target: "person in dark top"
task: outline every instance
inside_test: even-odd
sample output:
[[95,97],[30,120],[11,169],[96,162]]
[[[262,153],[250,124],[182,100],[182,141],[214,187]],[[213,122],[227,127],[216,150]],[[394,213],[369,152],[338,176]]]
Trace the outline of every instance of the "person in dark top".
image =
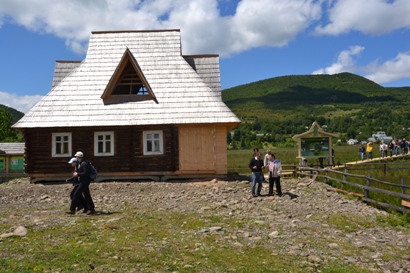
[[95,214],[95,207],[89,191],[89,185],[91,181],[90,176],[90,166],[87,162],[83,160],[83,152],[78,152],[74,155],[78,162],[76,169],[73,176],[78,178],[79,185],[75,192],[74,192],[69,211],[65,212],[72,215],[75,214],[75,209],[80,202],[80,196],[83,195],[85,199],[87,205],[88,211],[85,213],[88,215]]
[[364,159],[364,157],[366,153],[366,150],[364,146],[362,145],[364,144],[360,144],[359,150],[358,151],[360,155],[362,162]]
[[[75,177],[73,176],[67,179],[66,178],[66,182],[72,182],[74,187],[73,188],[70,194],[70,198],[72,201],[75,192],[79,186],[79,184],[78,177]],[[83,209],[83,213],[86,213],[88,210],[86,202],[82,194],[81,196],[80,194],[79,201],[80,204],[78,204],[77,211]],[[75,173],[77,165],[78,162],[76,158],[74,157],[68,162],[73,168]]]
[[[264,163],[262,159],[261,158],[261,154],[260,152],[256,152],[254,157],[250,160],[249,167],[252,171],[252,196],[254,197],[261,196],[262,184],[264,180],[263,170],[264,168]],[[256,183],[258,183],[257,191],[255,193]]]
[[390,154],[390,157],[392,157],[394,148],[393,140],[391,140],[388,145],[388,149]]

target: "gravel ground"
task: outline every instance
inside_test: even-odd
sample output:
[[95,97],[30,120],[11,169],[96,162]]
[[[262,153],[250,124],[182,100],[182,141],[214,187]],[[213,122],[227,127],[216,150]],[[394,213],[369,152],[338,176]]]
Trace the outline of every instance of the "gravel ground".
[[[305,178],[297,179],[282,179],[283,196],[264,196],[255,198],[251,196],[249,181],[222,181],[214,179],[210,181],[170,182],[115,182],[93,183],[90,188],[96,207],[97,215],[117,210],[127,204],[134,204],[140,211],[157,210],[167,210],[219,215],[225,217],[250,218],[262,228],[258,229],[234,228],[224,227],[224,234],[232,234],[236,237],[246,238],[246,242],[251,245],[268,238],[267,243],[272,244],[272,256],[286,253],[296,256],[295,262],[308,263],[317,268],[335,259],[365,267],[376,272],[410,272],[410,227],[393,227],[381,223],[376,219],[387,217],[387,213],[367,205],[359,200],[337,193],[328,185]],[[72,187],[68,184],[30,184],[27,177],[0,184],[0,223],[11,226],[11,230],[0,230],[4,235],[19,226],[31,227],[36,225],[49,226],[72,221],[63,211],[69,207],[69,193]],[[233,240],[231,244],[240,248],[240,243]],[[263,188],[263,194],[267,193],[267,183]],[[215,226],[200,232],[209,232]],[[6,239],[0,239],[0,246]],[[337,219],[344,219],[341,223]]]

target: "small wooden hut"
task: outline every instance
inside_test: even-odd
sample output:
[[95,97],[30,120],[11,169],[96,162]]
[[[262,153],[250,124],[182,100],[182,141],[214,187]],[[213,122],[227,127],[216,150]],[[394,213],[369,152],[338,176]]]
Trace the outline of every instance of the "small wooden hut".
[[291,138],[298,141],[298,154],[299,164],[303,166],[303,159],[319,159],[328,158],[328,165],[333,165],[334,157],[332,145],[332,138],[338,138],[339,135],[326,132],[320,126],[315,120],[309,130],[301,134],[295,135]]
[[219,56],[214,54],[185,56],[181,54],[181,39],[179,30],[157,30],[155,31],[124,31],[92,32],[86,57],[83,61],[56,61],[51,91],[18,122],[12,127],[22,131],[26,142],[25,155],[25,170],[33,182],[65,179],[71,171],[68,161],[76,151],[83,151],[85,160],[91,161],[98,170],[98,180],[151,179],[157,181],[164,181],[170,178],[187,178],[221,176],[227,175],[227,153],[226,134],[241,122],[230,109],[221,100]]
[[0,178],[5,178],[7,179],[13,177],[17,177],[24,176],[24,143],[0,143]]

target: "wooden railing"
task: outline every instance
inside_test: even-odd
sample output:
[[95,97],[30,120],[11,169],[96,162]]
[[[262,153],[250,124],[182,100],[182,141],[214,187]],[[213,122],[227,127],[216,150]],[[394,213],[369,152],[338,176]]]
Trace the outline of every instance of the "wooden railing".
[[[410,188],[410,186],[405,184],[404,179],[401,179],[401,183],[397,184],[372,178],[372,175],[361,175],[348,173],[347,169],[343,172],[328,168],[322,169],[298,166],[297,170],[297,174],[301,176],[307,176],[319,178],[323,178],[325,183],[332,181],[341,183],[343,185],[348,185],[363,192],[362,194],[359,192],[354,192],[356,196],[360,196],[364,202],[372,203],[378,206],[403,212],[410,213],[410,209],[404,207],[410,207],[410,195],[406,194],[406,190]],[[399,206],[387,203],[371,198],[371,192],[379,193],[394,197],[401,199],[401,206]],[[394,191],[372,186],[376,183],[383,186],[399,190],[398,191]],[[347,179],[350,178],[355,178],[360,180],[363,179],[363,184],[352,182]],[[335,176],[341,176],[341,179]]]

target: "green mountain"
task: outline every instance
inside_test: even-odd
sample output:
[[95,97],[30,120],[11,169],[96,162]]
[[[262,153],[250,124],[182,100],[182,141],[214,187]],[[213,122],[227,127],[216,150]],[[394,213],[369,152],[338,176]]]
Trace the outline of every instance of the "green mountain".
[[25,114],[13,108],[5,106],[5,105],[0,104],[0,108],[2,107],[6,107],[11,115],[12,117],[12,124],[16,123],[19,119],[20,120],[24,115]]
[[[392,88],[385,88],[363,77],[349,73],[342,73],[333,75],[297,75],[272,78],[230,88],[222,91],[222,99],[243,122],[237,130],[246,132],[246,135],[260,133],[287,135],[297,134],[306,131],[306,126],[310,126],[315,119],[322,125],[327,125],[330,131],[349,137],[357,136],[364,132],[367,138],[374,131],[384,130],[392,135],[408,135],[407,131],[401,128],[410,128],[409,106],[410,102],[410,87]],[[346,131],[351,131],[348,136]]]

